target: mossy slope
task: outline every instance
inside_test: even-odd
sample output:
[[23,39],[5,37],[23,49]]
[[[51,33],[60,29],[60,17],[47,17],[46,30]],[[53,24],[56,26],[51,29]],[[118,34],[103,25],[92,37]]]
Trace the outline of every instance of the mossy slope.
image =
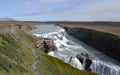
[[84,71],[80,70],[77,69],[73,67],[66,63],[65,63],[62,61],[58,59],[51,56],[45,54],[44,52],[40,51],[37,50],[37,54],[39,55],[39,63],[37,64],[38,66],[38,70],[39,68],[40,75],[97,75],[97,74]]
[[34,38],[27,34],[27,32],[24,32],[26,31],[19,29],[16,25],[15,31],[14,29],[15,33],[14,34],[10,31],[9,31],[10,29],[7,30],[10,32],[2,31],[2,33],[0,33],[0,75],[34,75],[34,73],[32,69],[32,66],[31,66],[33,63],[35,58],[34,57],[31,51],[31,49],[29,49],[30,42],[31,43],[35,41]]
[[[9,28],[8,26],[7,29],[6,28],[4,32],[4,28],[1,34],[0,32],[0,75],[34,75],[34,72],[32,68],[32,64],[34,63],[35,59],[34,55],[33,55],[31,50],[30,47],[31,43],[35,43],[36,42],[36,38],[28,34],[29,33],[25,30],[27,30],[31,29],[30,26],[25,25],[23,29],[19,29],[19,27],[17,26],[13,26],[14,28],[14,30],[9,29]],[[37,55],[39,55],[39,63],[37,64],[39,71],[40,75],[95,75],[97,74],[87,72],[85,71],[81,71],[72,67],[71,66],[56,58],[49,56],[45,53],[41,51],[36,49]],[[8,31],[6,33],[6,30]],[[10,29],[11,28],[12,28],[11,26]],[[26,28],[28,29],[25,29]]]

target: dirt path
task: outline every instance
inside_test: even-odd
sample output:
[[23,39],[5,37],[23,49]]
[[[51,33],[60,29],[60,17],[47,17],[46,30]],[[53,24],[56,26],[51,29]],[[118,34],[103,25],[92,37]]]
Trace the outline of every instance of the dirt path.
[[39,58],[36,53],[34,49],[33,47],[32,49],[32,43],[30,47],[32,51],[32,52],[36,59],[32,66],[34,71],[34,74],[36,75],[40,75],[38,70],[37,67],[37,63],[39,62]]

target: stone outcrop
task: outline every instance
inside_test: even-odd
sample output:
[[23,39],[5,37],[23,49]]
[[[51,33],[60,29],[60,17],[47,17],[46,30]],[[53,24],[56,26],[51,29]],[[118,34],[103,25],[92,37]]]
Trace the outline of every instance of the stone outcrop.
[[90,67],[92,63],[92,61],[94,57],[93,57],[89,55],[87,54],[89,53],[83,53],[79,54],[76,56],[79,60],[81,63],[81,64],[85,64],[83,65],[85,70],[90,71],[91,71]]
[[50,39],[44,38],[40,38],[40,41],[39,39],[35,45],[38,49],[44,51],[45,53],[49,53],[48,52],[56,50],[56,46],[55,48],[53,41]]
[[118,36],[108,33],[98,31],[89,29],[79,28],[65,28],[66,32],[70,35],[78,39],[91,46],[94,48],[95,48],[107,55],[119,61],[120,61],[120,54],[119,56],[120,52],[120,38]]

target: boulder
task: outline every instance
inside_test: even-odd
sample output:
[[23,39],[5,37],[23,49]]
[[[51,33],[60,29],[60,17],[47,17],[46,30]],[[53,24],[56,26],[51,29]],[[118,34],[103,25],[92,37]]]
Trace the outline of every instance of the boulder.
[[38,40],[35,44],[36,48],[38,48],[40,50],[44,51],[45,53],[49,53],[48,52],[56,50],[56,46],[55,48],[53,41],[50,39],[42,38]]
[[85,68],[84,69],[88,71],[92,71],[90,69],[90,65],[91,67],[93,57],[91,56],[87,53],[83,53],[76,55],[76,56],[79,60],[81,63],[82,64],[86,64],[82,66]]

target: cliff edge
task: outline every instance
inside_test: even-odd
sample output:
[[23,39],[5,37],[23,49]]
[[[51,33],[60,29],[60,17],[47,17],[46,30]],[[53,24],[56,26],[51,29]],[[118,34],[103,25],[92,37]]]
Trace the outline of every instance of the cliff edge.
[[95,48],[100,51],[109,56],[119,61],[120,61],[120,54],[119,56],[120,52],[120,40],[119,36],[112,34],[108,33],[95,30],[91,29],[81,28],[72,28],[66,27],[64,28],[68,34],[78,39],[91,46],[94,48]]

